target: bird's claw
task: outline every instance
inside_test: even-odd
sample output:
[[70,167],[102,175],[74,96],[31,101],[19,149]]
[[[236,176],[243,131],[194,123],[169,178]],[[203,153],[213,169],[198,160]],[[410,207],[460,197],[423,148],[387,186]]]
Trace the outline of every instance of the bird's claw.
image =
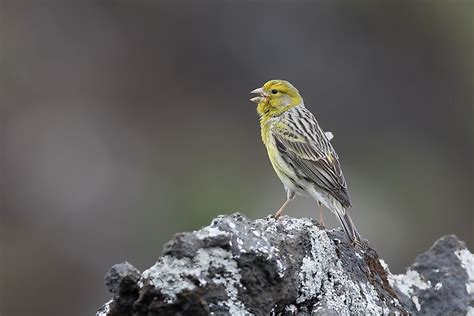
[[357,247],[363,248],[364,246],[363,242],[360,240],[356,239],[351,242],[351,246],[355,248],[355,247],[359,246]]
[[281,218],[283,216],[280,214],[273,214],[272,217],[277,220]]
[[278,215],[274,213],[269,213],[271,214],[268,214],[266,218],[268,219],[272,219],[279,220],[277,219],[281,218],[281,214],[280,216],[276,216]]

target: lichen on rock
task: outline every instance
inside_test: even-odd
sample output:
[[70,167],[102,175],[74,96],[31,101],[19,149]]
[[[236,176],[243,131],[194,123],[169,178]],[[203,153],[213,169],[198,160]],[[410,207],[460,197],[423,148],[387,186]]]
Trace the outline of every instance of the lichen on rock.
[[440,239],[426,252],[417,257],[414,264],[408,268],[405,274],[397,275],[391,275],[388,271],[390,284],[395,288],[403,304],[412,314],[421,315],[467,315],[474,304],[473,294],[469,289],[473,281],[474,257],[463,242],[453,235],[449,235]]
[[[284,216],[278,220],[272,218],[251,220],[240,214],[235,214],[228,216],[219,216],[209,225],[197,231],[177,234],[165,247],[157,263],[141,274],[128,263],[115,265],[107,275],[107,286],[114,295],[112,300],[102,307],[96,315],[210,315],[350,315],[422,313],[429,310],[428,304],[437,304],[431,291],[441,294],[454,288],[454,283],[449,283],[446,276],[434,277],[426,273],[424,265],[419,266],[416,262],[405,275],[393,276],[368,243],[355,247],[346,243],[342,230],[326,231],[314,220],[303,218],[297,219]],[[447,244],[452,257],[444,256],[445,246],[441,245],[442,253],[436,255],[450,261],[447,268],[437,264],[431,269],[461,269],[465,273],[456,282],[463,282],[462,287],[467,297],[466,287],[472,286],[466,271],[472,263],[469,251],[454,237],[450,237]],[[468,311],[470,300],[461,301],[458,309]],[[426,262],[420,257],[416,261]]]

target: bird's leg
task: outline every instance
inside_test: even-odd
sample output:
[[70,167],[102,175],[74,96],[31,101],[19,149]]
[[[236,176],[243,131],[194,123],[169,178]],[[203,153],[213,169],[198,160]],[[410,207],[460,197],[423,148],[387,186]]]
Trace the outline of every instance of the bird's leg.
[[323,207],[322,202],[321,204],[318,200],[319,210],[320,210],[319,217],[320,223],[324,228],[325,226],[323,215]]
[[277,219],[283,215],[284,210],[290,201],[294,199],[295,195],[295,193],[290,191],[287,191],[287,199],[280,208],[275,214],[274,217]]
[[277,219],[282,216],[283,212],[287,205],[291,200],[287,199],[277,212],[275,213],[274,217]]

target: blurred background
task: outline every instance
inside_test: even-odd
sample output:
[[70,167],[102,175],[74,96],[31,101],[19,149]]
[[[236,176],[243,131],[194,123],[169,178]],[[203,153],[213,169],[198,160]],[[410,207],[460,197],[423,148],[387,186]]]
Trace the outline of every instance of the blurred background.
[[[254,219],[270,214],[286,199],[283,188],[271,167],[260,139],[255,105],[249,101],[249,91],[274,78],[288,79],[296,85],[323,128],[336,134],[333,143],[340,156],[353,202],[352,215],[361,233],[370,240],[395,273],[400,273],[444,234],[455,234],[473,247],[473,59],[474,6],[472,1],[353,1],[283,2],[256,1],[234,4],[229,1],[188,2],[154,1],[28,1],[6,0],[0,1],[0,217],[0,315],[90,315],[110,297],[102,281],[110,265],[127,260],[142,271],[157,261],[163,244],[177,232],[199,229],[217,215],[239,211]],[[315,202],[299,197],[287,210],[291,216],[319,218]],[[333,215],[324,211],[328,228],[338,225]]]

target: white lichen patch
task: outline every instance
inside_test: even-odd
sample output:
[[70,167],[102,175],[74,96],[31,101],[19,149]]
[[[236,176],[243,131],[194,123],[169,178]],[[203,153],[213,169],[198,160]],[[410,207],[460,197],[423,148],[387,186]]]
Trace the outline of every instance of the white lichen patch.
[[385,271],[387,274],[391,274],[389,268],[387,264],[383,259],[379,259],[379,261],[382,267]]
[[414,295],[415,288],[422,290],[431,288],[431,282],[423,280],[421,276],[417,271],[409,269],[406,274],[396,275],[389,275],[388,278],[390,285],[399,289],[400,291],[411,299],[415,305],[419,312],[421,308],[418,297]]
[[201,271],[200,267],[193,266],[191,259],[187,258],[178,259],[168,256],[164,256],[153,266],[149,269],[144,271],[142,275],[142,279],[148,279],[151,285],[161,289],[162,293],[167,296],[167,302],[172,303],[176,297],[176,294],[179,293],[185,289],[194,289],[195,285],[187,278],[182,278],[188,275],[198,275]]
[[198,231],[195,232],[197,237],[200,239],[216,237],[224,235],[224,236],[228,236],[229,234],[230,233],[221,230],[217,227],[209,226],[207,226],[202,229]]
[[413,302],[414,303],[417,310],[418,311],[422,310],[421,309],[421,306],[419,302],[419,300],[417,296],[411,296],[411,298]]
[[338,259],[335,251],[334,246],[325,232],[310,230],[312,247],[310,254],[303,259],[299,275],[301,282],[300,296],[297,299],[297,303],[300,303],[317,296],[321,293],[321,289],[327,272],[325,268],[330,266],[333,261],[338,261]]
[[333,310],[340,315],[379,315],[388,313],[389,309],[384,302],[381,302],[373,286],[369,283],[362,283],[352,280],[352,277],[343,269],[341,260],[337,256],[336,249],[334,244],[325,231],[319,230],[308,221],[299,225],[291,225],[292,229],[304,229],[309,231],[311,239],[311,249],[309,253],[303,260],[299,275],[301,283],[300,295],[297,299],[297,303],[301,303],[311,299],[318,298],[322,306],[330,310]]
[[466,316],[474,316],[474,307],[468,306],[467,312]]
[[465,269],[469,279],[467,283],[466,284],[466,289],[472,300],[474,296],[474,255],[467,249],[460,249],[462,250],[455,251],[455,254],[461,262],[463,268]]
[[288,313],[296,314],[298,310],[296,306],[291,304],[292,305],[288,305],[285,307],[285,311]]
[[282,263],[281,260],[277,259],[276,260],[277,271],[280,278],[283,278],[284,277],[284,273],[286,269],[285,268]]
[[143,272],[142,278],[147,280],[157,288],[160,288],[162,293],[167,296],[167,303],[173,303],[176,299],[176,295],[186,289],[191,290],[197,287],[190,280],[191,277],[199,281],[199,286],[205,286],[206,282],[204,277],[211,266],[225,270],[225,278],[221,275],[215,275],[210,279],[216,284],[222,284],[225,288],[228,300],[220,302],[218,305],[227,307],[231,315],[244,315],[248,314],[244,306],[237,297],[238,289],[240,285],[240,273],[236,262],[233,258],[230,252],[220,248],[199,249],[195,258],[186,258],[178,259],[173,257],[167,256],[162,257],[153,267]]
[[97,311],[96,316],[108,316],[108,314],[110,311],[110,304],[112,304],[113,300],[111,300],[106,303],[105,303],[101,309]]
[[235,229],[236,227],[235,223],[231,221],[228,221],[228,224],[231,229]]
[[[256,226],[248,227],[248,231],[239,231],[239,237],[235,239],[235,243],[233,243],[237,248],[238,251],[235,255],[237,259],[242,253],[255,253],[269,260],[276,260],[278,271],[281,276],[284,272],[285,268],[280,260],[278,260],[280,251],[277,247],[273,246],[270,240],[270,237],[277,235],[277,229],[275,225],[271,225],[265,220],[255,220]],[[231,221],[227,219],[226,223],[230,226]],[[276,223],[274,220],[272,223]]]

